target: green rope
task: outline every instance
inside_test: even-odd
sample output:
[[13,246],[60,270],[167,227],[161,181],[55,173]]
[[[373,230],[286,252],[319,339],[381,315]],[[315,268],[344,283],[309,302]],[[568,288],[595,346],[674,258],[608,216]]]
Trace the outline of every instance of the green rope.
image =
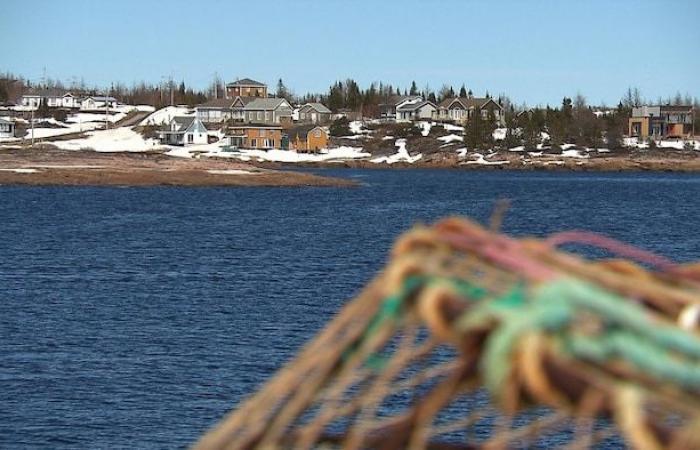
[[[525,291],[517,286],[505,295],[483,303],[458,320],[457,325],[463,332],[485,320],[497,320],[500,324],[487,341],[481,367],[487,387],[494,393],[501,392],[511,368],[513,350],[525,333],[536,331],[549,333],[561,343],[561,349],[572,357],[602,363],[615,359],[620,359],[633,366],[637,370],[660,381],[669,381],[685,387],[700,388],[700,340],[695,335],[653,318],[643,307],[584,282],[573,280],[560,280],[548,284],[533,292],[529,298],[524,297]],[[604,325],[603,333],[593,336],[583,336],[572,331],[570,327],[581,313],[587,311],[599,317]]]

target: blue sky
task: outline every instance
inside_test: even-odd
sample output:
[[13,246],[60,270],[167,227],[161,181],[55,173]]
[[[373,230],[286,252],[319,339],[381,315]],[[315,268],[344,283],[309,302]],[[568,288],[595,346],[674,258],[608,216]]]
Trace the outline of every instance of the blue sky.
[[516,103],[558,104],[564,95],[584,94],[591,103],[616,104],[628,86],[638,86],[643,95],[653,100],[680,92],[700,97],[700,0],[475,1],[348,1],[332,0],[258,1],[46,0],[3,0],[0,18],[0,42],[5,44],[0,56],[0,71],[10,71],[38,81],[45,67],[48,76],[63,80],[82,77],[89,83],[105,86],[118,81],[128,85],[141,80],[156,83],[168,75],[201,89],[207,86],[216,72],[226,80],[247,76],[273,85],[280,76],[295,93],[326,91],[332,81],[353,77],[363,86],[380,80],[404,87],[415,79],[420,89],[428,85],[436,91],[445,82],[459,87],[463,82],[476,93],[507,93]]

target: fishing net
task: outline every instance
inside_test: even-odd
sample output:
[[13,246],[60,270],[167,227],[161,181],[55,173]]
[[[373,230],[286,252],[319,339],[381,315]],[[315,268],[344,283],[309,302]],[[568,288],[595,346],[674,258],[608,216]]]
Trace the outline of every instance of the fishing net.
[[[207,449],[341,448],[365,449],[587,448],[599,445],[626,446],[643,449],[700,449],[700,336],[696,333],[700,310],[700,269],[681,265],[599,235],[571,232],[540,239],[512,239],[460,218],[410,230],[395,245],[387,268],[338,314],[319,335],[263,387],[202,438],[196,448]],[[566,243],[590,244],[623,257],[592,262],[557,248]]]

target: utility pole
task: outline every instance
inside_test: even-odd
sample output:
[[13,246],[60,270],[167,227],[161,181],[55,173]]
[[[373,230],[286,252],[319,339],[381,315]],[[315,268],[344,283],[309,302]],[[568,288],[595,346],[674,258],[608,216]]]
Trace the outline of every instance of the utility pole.
[[31,111],[31,131],[32,135],[31,144],[32,150],[34,147],[34,141],[35,137],[34,128],[34,108],[32,108]]

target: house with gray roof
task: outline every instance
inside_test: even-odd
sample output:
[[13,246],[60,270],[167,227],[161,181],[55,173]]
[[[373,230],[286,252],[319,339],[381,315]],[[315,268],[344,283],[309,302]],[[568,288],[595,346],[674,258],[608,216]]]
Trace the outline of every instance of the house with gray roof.
[[243,78],[227,84],[226,87],[226,97],[232,99],[238,97],[253,97],[266,98],[268,95],[267,85],[261,82],[247,78]]
[[239,96],[233,99],[226,98],[214,99],[199,105],[195,107],[196,116],[204,123],[220,123],[228,120],[232,120],[236,122],[244,122],[244,114],[243,110],[245,105],[256,99],[256,97],[243,97]]
[[300,107],[298,112],[299,116],[298,121],[304,123],[320,124],[329,122],[331,119],[331,110],[321,103],[313,102],[312,103],[308,103]]
[[32,109],[37,109],[43,101],[49,108],[57,108],[74,109],[80,107],[81,99],[70,92],[63,89],[53,88],[39,89],[31,88],[24,92],[17,102],[20,106]]
[[243,107],[244,121],[246,123],[281,125],[290,125],[292,121],[293,108],[289,102],[283,98],[256,98]]
[[208,131],[204,124],[195,116],[174,116],[168,125],[167,130],[159,131],[160,135],[161,143],[169,145],[183,145],[204,144],[208,144]]
[[423,101],[423,97],[416,95],[408,95],[404,96],[400,95],[392,95],[387,98],[384,102],[379,104],[380,119],[389,120],[396,120],[396,110],[398,106],[407,103],[411,103],[416,102]]
[[437,107],[434,103],[427,100],[423,100],[419,101],[408,101],[400,104],[396,108],[396,121],[409,121],[427,119],[435,119],[437,115]]
[[111,96],[88,96],[80,102],[80,109],[86,111],[100,111],[116,107],[118,102],[117,103],[117,99]]

